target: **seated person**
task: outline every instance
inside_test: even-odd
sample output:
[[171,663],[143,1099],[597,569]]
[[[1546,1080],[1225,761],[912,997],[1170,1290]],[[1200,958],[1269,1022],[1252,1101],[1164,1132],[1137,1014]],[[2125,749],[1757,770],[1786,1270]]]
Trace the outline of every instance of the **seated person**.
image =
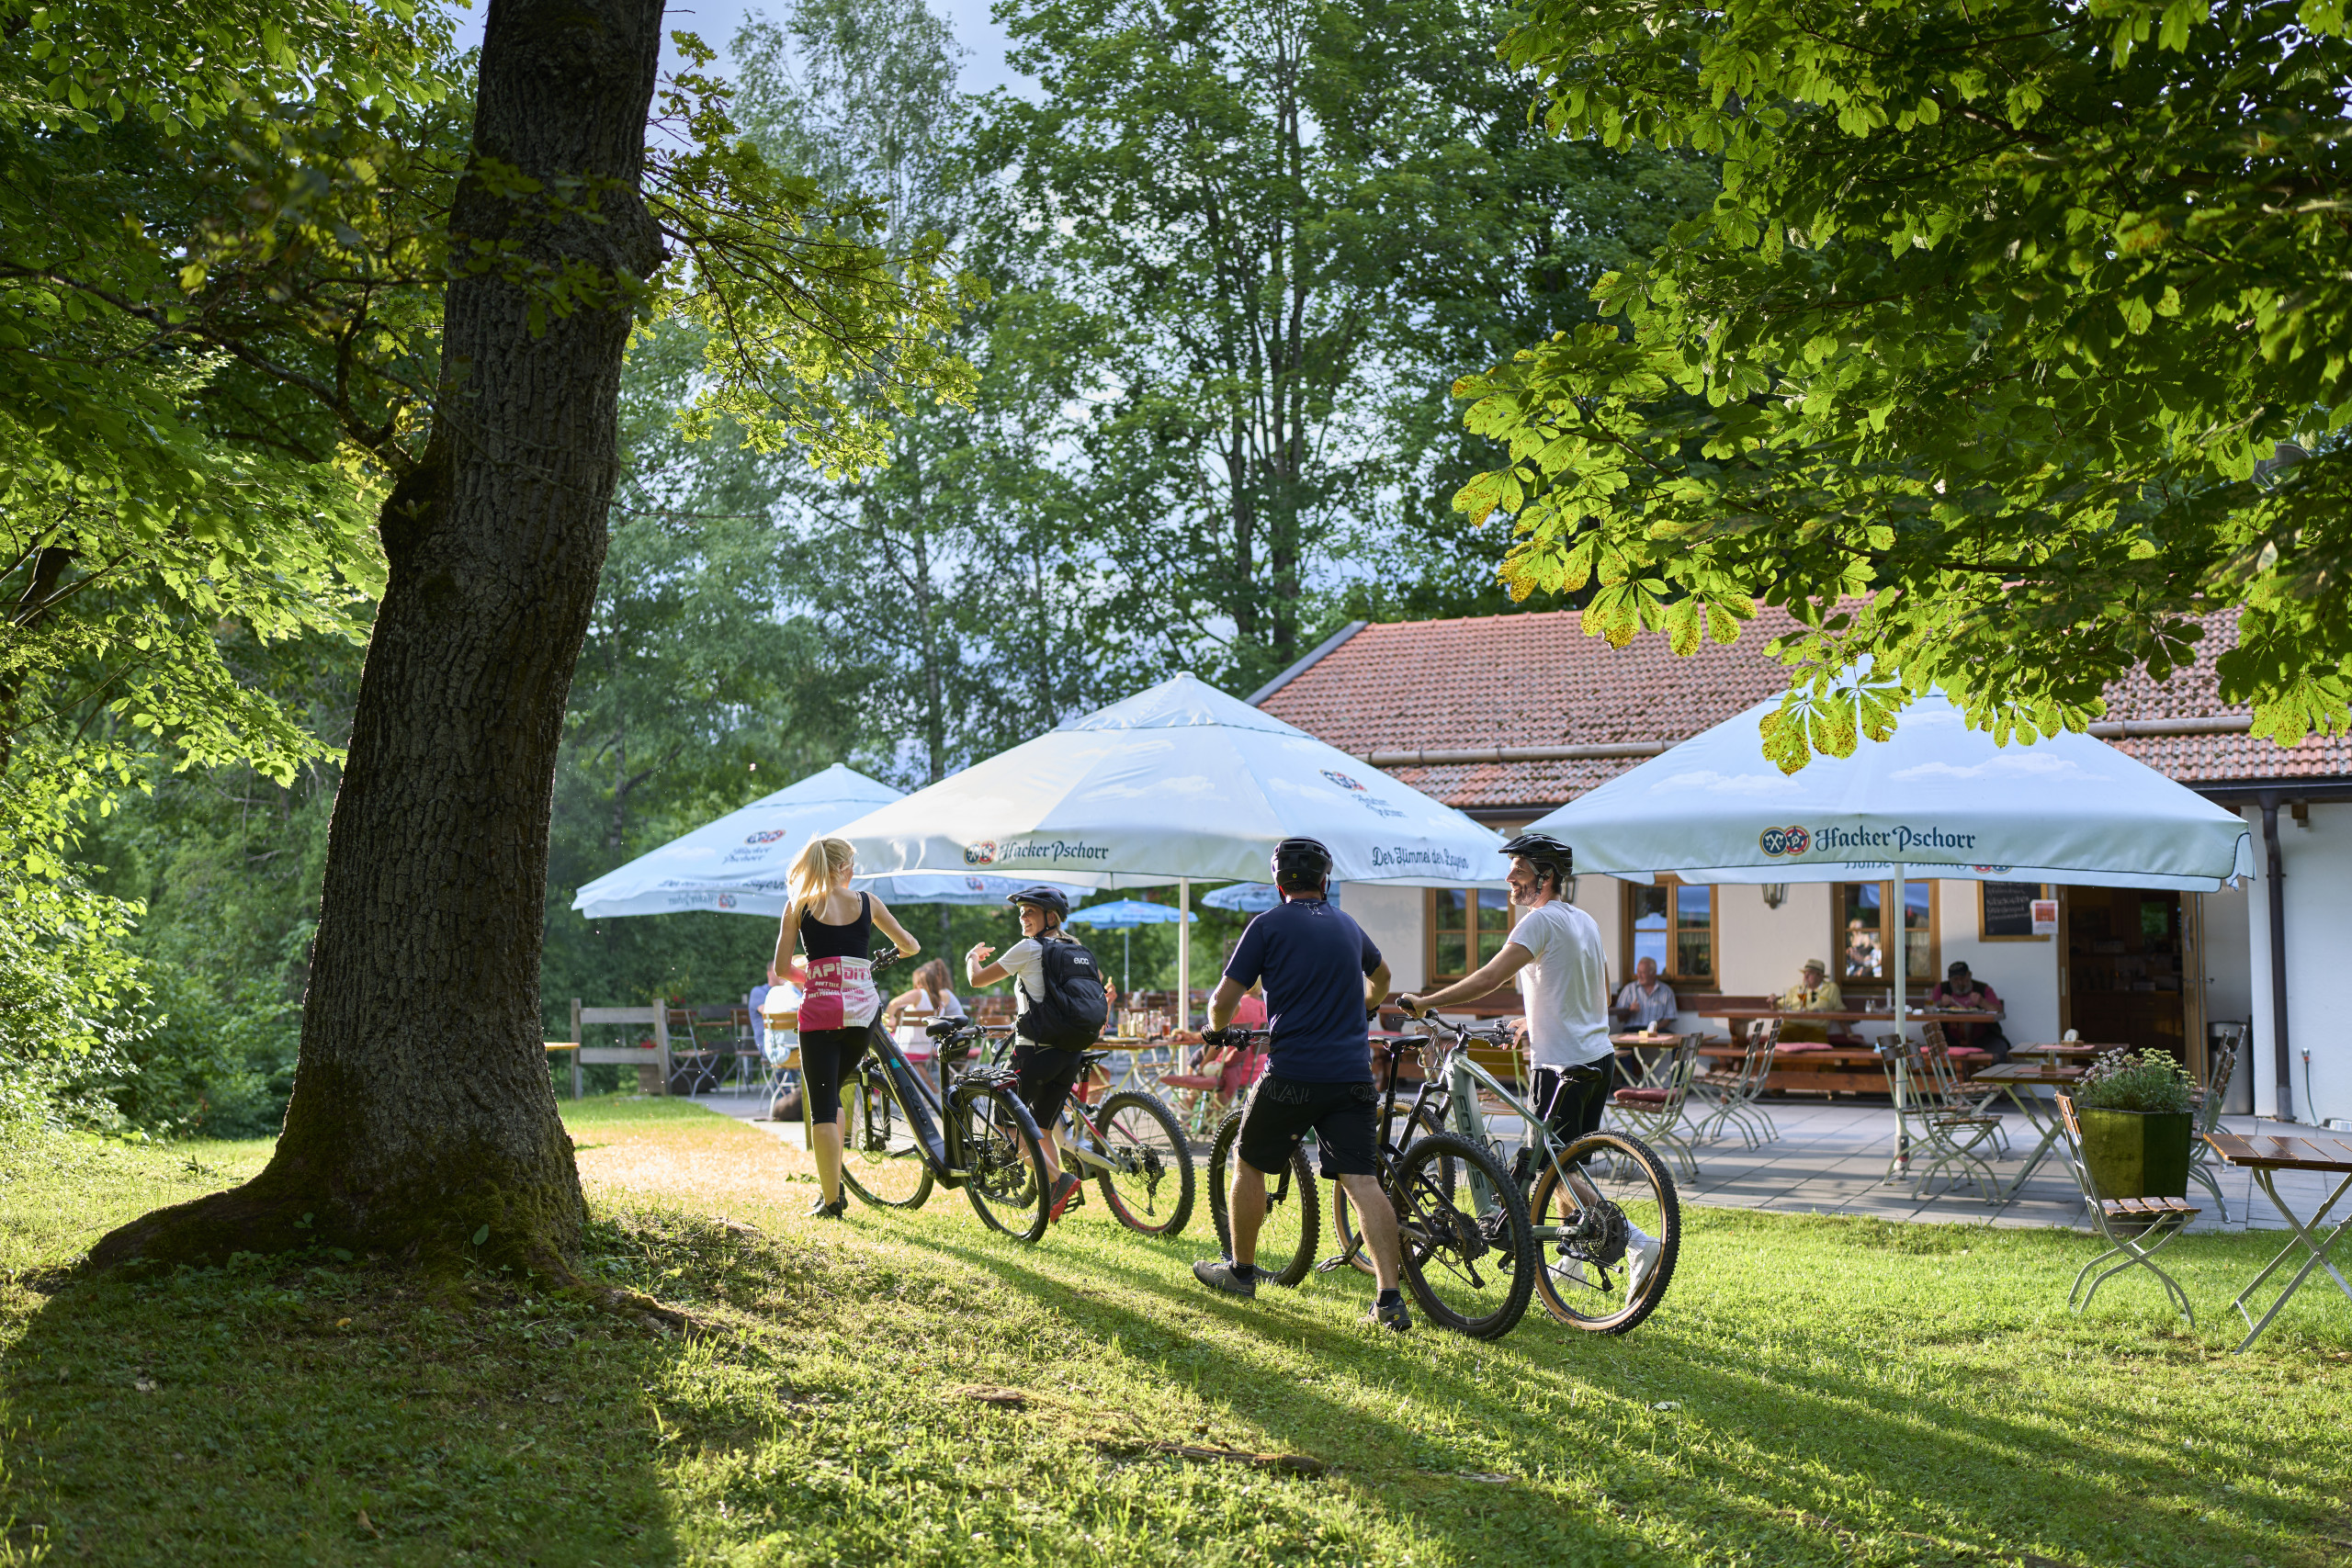
[[[1799,983],[1781,994],[1777,1002],[1783,1010],[1804,1012],[1844,1010],[1844,1003],[1839,987],[1826,978],[1826,966],[1819,960],[1809,960],[1803,965]],[[1787,1021],[1782,1024],[1780,1038],[1784,1042],[1827,1042],[1828,1027],[1824,1022]]]
[[882,1014],[885,1029],[896,1030],[903,1015],[910,1010],[927,1018],[962,1019],[967,1016],[962,1003],[950,988],[950,974],[944,960],[933,959],[916,969],[910,989],[889,999]]
[[748,998],[754,1044],[770,1066],[780,1066],[798,1045],[797,1030],[769,1027],[769,1013],[797,1013],[804,995],[806,977],[806,956],[796,952],[786,971],[780,975],[771,966],[767,983],[752,989]]
[[[1928,1006],[1963,1010],[2005,1013],[2005,1005],[1990,986],[1975,981],[1966,962],[1957,961],[1949,965],[1947,980],[1933,988],[1928,997]],[[2009,1043],[1998,1023],[1946,1022],[1941,1026],[1948,1043],[1955,1048],[1975,1048],[1989,1051],[1996,1063],[2008,1060]]]
[[1636,963],[1635,977],[1619,990],[1613,1007],[1614,1021],[1630,1030],[1646,1030],[1655,1022],[1670,1027],[1679,1010],[1674,991],[1659,978],[1656,959],[1645,956]]

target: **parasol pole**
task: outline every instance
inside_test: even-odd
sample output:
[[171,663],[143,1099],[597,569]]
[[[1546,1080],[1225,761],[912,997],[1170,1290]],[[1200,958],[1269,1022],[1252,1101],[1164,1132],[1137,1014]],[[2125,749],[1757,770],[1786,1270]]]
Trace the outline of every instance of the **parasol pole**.
[[1894,864],[1893,908],[1891,914],[1895,939],[1892,994],[1895,1047],[1894,1070],[1895,1108],[1898,1115],[1897,1147],[1897,1168],[1907,1172],[1908,1149],[1906,1109],[1907,1098],[1907,983],[1908,952],[1906,867],[1901,862]]
[[1176,1026],[1179,1030],[1190,1030],[1189,995],[1190,954],[1189,878],[1179,878],[1178,948],[1178,975]]

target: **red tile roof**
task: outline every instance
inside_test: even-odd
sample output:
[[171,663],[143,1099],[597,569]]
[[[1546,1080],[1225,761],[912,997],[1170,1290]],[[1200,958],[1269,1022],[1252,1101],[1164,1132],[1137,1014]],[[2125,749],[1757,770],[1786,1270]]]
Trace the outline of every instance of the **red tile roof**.
[[[1729,647],[1710,643],[1687,659],[1674,656],[1663,634],[1645,634],[1621,650],[1582,634],[1576,611],[1367,626],[1261,701],[1264,709],[1357,756],[1389,750],[1560,746],[1680,740],[1783,690],[1786,672],[1761,650],[1792,624],[1784,612],[1767,609]],[[2313,738],[2288,750],[2242,733],[2120,738],[2109,743],[2173,778],[2190,784],[2352,776],[2352,738]],[[1642,756],[1389,767],[1396,777],[1462,808],[1556,806],[1639,763]],[[2133,720],[2244,715],[2247,709],[2221,701],[2212,659],[2233,643],[2234,616],[2215,615],[2199,660],[2161,687],[2137,672],[2108,689],[2109,719]]]

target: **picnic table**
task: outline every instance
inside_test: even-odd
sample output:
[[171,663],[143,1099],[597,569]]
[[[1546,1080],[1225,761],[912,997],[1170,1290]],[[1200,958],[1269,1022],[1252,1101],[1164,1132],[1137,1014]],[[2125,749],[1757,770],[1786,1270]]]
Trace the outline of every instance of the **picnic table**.
[[2059,1065],[2012,1062],[1982,1068],[1969,1080],[1973,1083],[1998,1085],[2036,1131],[2041,1134],[2041,1140],[1998,1199],[2004,1203],[2012,1199],[2045,1158],[2063,1134],[2063,1122],[2054,1101],[2019,1092],[2029,1087],[2065,1088],[2081,1080],[2083,1069]]
[[[2352,1142],[2338,1138],[2274,1135],[2239,1135],[2216,1131],[2206,1135],[2206,1143],[2223,1162],[2248,1168],[2294,1235],[2232,1303],[2249,1325],[2249,1333],[2236,1349],[2241,1354],[2250,1347],[2315,1269],[2323,1269],[2350,1300],[2352,1286],[2326,1258],[2329,1251],[2352,1225],[2352,1213],[2347,1213],[2322,1241],[2313,1234],[2352,1186]],[[2273,1173],[2279,1169],[2314,1171],[2341,1178],[2306,1222],[2298,1219],[2276,1190]],[[2282,1289],[2258,1322],[2245,1307],[2248,1299],[2301,1247],[2312,1256]]]

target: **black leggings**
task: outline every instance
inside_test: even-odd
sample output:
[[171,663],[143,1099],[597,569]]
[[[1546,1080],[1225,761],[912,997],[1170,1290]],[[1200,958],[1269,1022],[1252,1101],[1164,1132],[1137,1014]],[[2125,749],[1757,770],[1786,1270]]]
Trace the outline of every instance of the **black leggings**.
[[801,1031],[800,1044],[805,1102],[811,1123],[837,1121],[841,1109],[840,1089],[842,1082],[853,1072],[869,1047],[872,1024],[849,1028]]
[[1540,1066],[1533,1070],[1532,1086],[1533,1105],[1542,1111],[1552,1135],[1565,1144],[1599,1130],[1611,1091],[1611,1063],[1605,1061],[1566,1070]]

